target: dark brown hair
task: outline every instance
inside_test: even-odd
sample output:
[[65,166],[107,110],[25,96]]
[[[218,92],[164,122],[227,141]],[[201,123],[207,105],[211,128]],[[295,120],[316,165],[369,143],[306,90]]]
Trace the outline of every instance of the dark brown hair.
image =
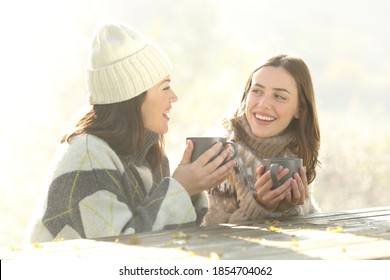
[[308,182],[310,183],[316,178],[316,167],[319,162],[318,157],[320,145],[320,133],[313,86],[310,72],[304,61],[300,58],[284,54],[281,54],[268,59],[264,64],[252,71],[246,84],[244,92],[238,109],[235,114],[233,119],[241,115],[245,112],[245,108],[246,100],[252,84],[253,75],[260,69],[264,67],[283,67],[293,77],[297,85],[299,104],[299,119],[295,119],[290,123],[289,127],[294,129],[296,133],[294,141],[290,144],[289,148],[294,151],[296,149],[298,157],[302,158],[307,170],[307,174]]
[[[119,156],[130,156],[141,150],[145,142],[145,128],[143,122],[141,110],[141,106],[145,98],[146,92],[126,101],[110,104],[95,104],[90,111],[83,116],[77,123],[73,131],[63,136],[61,142],[70,142],[72,137],[86,133],[94,135],[105,141]],[[146,158],[154,171],[160,166],[163,155],[163,136],[160,134],[160,141],[152,146],[146,157]]]

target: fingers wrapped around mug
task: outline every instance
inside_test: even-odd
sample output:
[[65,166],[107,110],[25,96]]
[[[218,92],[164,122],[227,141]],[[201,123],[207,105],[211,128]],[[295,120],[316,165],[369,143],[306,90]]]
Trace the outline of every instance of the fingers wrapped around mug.
[[304,167],[301,167],[300,172],[294,174],[294,179],[292,182],[292,191],[293,197],[292,201],[297,205],[303,205],[305,202],[305,200],[308,196],[308,184],[306,175],[306,171]]
[[[238,150],[237,146],[234,142],[228,141],[226,137],[187,137],[187,141],[191,141],[193,147],[192,154],[190,158],[190,162],[195,162],[197,159],[202,158],[202,164],[204,165],[212,161],[221,154],[225,150],[229,151],[228,157],[225,157],[225,160],[220,164],[226,163],[229,159],[233,159],[237,154]],[[218,144],[218,148],[216,148],[216,143]]]
[[212,159],[221,148],[223,144],[219,143],[215,144],[209,149],[201,155],[192,163],[186,161],[188,156],[188,150],[192,150],[192,143],[190,143],[184,153],[182,161],[171,176],[178,181],[187,191],[191,195],[199,193],[202,191],[216,186],[225,180],[227,176],[233,169],[235,162],[231,160],[222,165],[223,162],[225,161],[229,154],[229,150],[224,150],[213,159]]
[[298,205],[302,205],[306,202],[305,201],[308,196],[308,186],[306,174],[306,169],[305,167],[301,167],[299,171],[299,173],[294,173],[294,178],[291,182],[291,191],[286,192],[285,198],[279,205],[276,210],[282,212],[287,211],[294,207]]
[[[286,181],[280,186],[277,188],[273,188],[273,185],[271,177],[270,171],[266,171],[259,179],[258,178],[255,184],[256,194],[256,199],[260,206],[269,211],[275,211],[278,207],[280,202],[284,200],[286,195],[286,191],[291,189],[291,182],[293,179],[291,178]],[[284,177],[289,171],[284,168],[280,167],[278,171],[278,177]],[[262,169],[259,167],[258,171]]]

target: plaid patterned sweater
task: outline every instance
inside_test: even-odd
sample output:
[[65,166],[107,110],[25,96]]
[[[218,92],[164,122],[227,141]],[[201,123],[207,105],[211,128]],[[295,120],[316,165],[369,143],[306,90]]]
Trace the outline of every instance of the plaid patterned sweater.
[[87,134],[74,137],[71,142],[62,144],[56,158],[53,172],[37,213],[31,220],[31,228],[27,236],[28,242],[43,242],[58,239],[93,238],[158,230],[170,227],[176,227],[193,224],[202,219],[207,209],[207,200],[204,194],[190,197],[184,188],[175,180],[169,176],[169,167],[168,160],[165,156],[160,171],[152,173],[145,159],[147,152],[153,144],[158,141],[158,135],[147,131],[145,147],[138,154],[130,158],[119,157],[109,146],[106,142],[95,136]]
[[[230,174],[226,180],[218,186],[208,191],[209,209],[203,221],[203,225],[209,225],[223,223],[233,223],[241,221],[256,220],[267,218],[277,218],[283,216],[300,215],[318,212],[317,207],[311,194],[308,195],[304,205],[299,205],[284,213],[276,212],[271,212],[261,207],[255,200],[255,194],[256,170],[261,163],[261,158],[272,157],[294,157],[297,155],[285,147],[294,139],[294,132],[288,129],[283,135],[267,138],[258,138],[253,134],[247,121],[245,115],[238,118],[238,126],[230,131],[228,137],[237,144],[238,149],[238,153],[235,159],[237,163],[234,173]],[[240,138],[236,137],[238,129],[244,137]]]

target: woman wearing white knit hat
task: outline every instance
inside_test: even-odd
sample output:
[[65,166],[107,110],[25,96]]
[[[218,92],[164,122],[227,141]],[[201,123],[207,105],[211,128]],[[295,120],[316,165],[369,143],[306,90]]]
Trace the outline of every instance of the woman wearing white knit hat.
[[163,149],[163,136],[168,130],[169,112],[177,97],[170,87],[171,64],[162,51],[135,31],[121,24],[106,24],[99,29],[93,41],[87,78],[89,101],[93,108],[79,120],[74,130],[63,137],[43,202],[40,206],[39,213],[33,217],[30,231],[27,236],[29,242],[40,242],[58,239],[91,238],[157,230],[172,226],[182,226],[200,223],[207,209],[207,201],[203,192],[206,188],[215,186],[224,180],[235,164],[232,160],[221,166],[230,152],[225,151],[212,161],[208,162],[222,145],[217,144],[192,163],[188,163],[193,149],[193,144],[189,140],[181,163],[170,177],[169,163]]

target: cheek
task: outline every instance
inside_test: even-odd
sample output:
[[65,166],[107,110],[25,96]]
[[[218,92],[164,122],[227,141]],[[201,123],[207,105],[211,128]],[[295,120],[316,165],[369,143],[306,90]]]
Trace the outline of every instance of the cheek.
[[249,96],[247,96],[247,98],[245,102],[245,111],[248,112],[249,112],[249,111],[253,106],[254,102],[255,103],[253,99],[254,98],[252,98]]
[[293,110],[295,111],[290,110],[286,110],[284,114],[281,111],[281,115],[282,115],[286,116],[284,118],[283,116],[284,122],[287,126],[294,120],[297,113],[297,111]]
[[290,101],[289,105],[284,108],[285,114],[290,120],[291,121],[298,116],[299,112],[299,107],[298,100],[295,100],[291,102]]
[[142,119],[145,127],[149,129],[151,128],[151,126],[153,123],[154,113],[155,115],[153,108],[150,103],[144,103],[141,108]]

